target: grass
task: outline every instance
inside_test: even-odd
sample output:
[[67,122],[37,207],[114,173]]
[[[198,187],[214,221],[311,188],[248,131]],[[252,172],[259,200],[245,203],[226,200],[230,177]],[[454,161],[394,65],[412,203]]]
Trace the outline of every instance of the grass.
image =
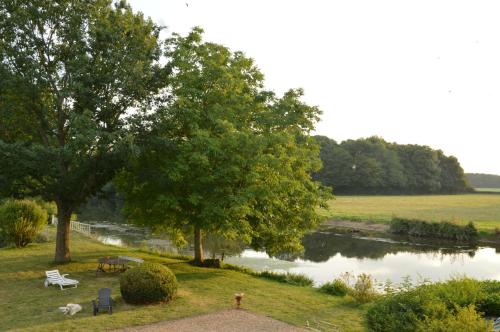
[[496,227],[500,227],[500,195],[482,194],[465,194],[463,195],[439,195],[407,196],[339,196],[329,202],[329,211],[322,210],[322,214],[330,219],[360,221],[370,221],[380,223],[389,223],[393,216],[431,221],[453,221],[463,225],[472,220],[479,231],[492,233]]
[[500,193],[500,188],[475,188],[476,191],[481,192]]
[[[22,249],[0,249],[0,330],[61,331],[81,330],[94,331],[110,330],[128,326],[141,325],[188,316],[212,312],[234,307],[234,293],[245,292],[245,297],[242,302],[243,308],[298,326],[305,326],[307,321],[323,321],[333,324],[343,331],[360,331],[365,329],[364,315],[366,307],[357,305],[352,298],[335,298],[310,287],[299,287],[260,278],[237,271],[194,267],[183,260],[165,257],[150,253],[105,245],[86,237],[73,233],[71,245],[73,262],[63,265],[53,265],[54,242],[50,242],[30,245]],[[167,265],[175,273],[179,283],[178,297],[171,303],[154,305],[134,306],[124,303],[120,296],[118,275],[95,276],[97,257],[108,256],[128,255]],[[43,286],[44,270],[57,269],[80,281],[80,287],[63,291],[54,286],[47,288]],[[96,297],[98,288],[109,287],[116,302],[113,315],[101,314],[96,317],[92,316],[90,301]],[[84,310],[74,316],[66,316],[58,311],[58,307],[68,303],[80,303]]]

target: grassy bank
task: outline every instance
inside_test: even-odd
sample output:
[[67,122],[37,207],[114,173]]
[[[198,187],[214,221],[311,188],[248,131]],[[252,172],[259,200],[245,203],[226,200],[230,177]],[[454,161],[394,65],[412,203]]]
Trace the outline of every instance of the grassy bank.
[[[107,330],[136,325],[141,325],[230,308],[234,305],[234,293],[244,292],[243,307],[253,312],[258,313],[299,326],[304,326],[307,321],[325,321],[337,325],[341,331],[357,331],[364,330],[364,308],[357,306],[351,298],[338,298],[320,293],[317,289],[289,285],[270,280],[259,278],[235,271],[194,267],[182,260],[166,258],[157,255],[104,245],[88,238],[73,233],[71,246],[73,263],[59,266],[53,264],[54,243],[33,244],[23,249],[0,249],[0,322],[1,330],[20,330],[53,331],[81,330],[92,331]],[[97,257],[123,255],[141,257],[148,261],[153,261],[165,264],[176,274],[180,286],[178,296],[172,303],[159,305],[135,306],[126,304],[121,300],[117,275],[102,276],[96,277]],[[79,288],[62,291],[54,286],[47,288],[43,287],[44,271],[56,268],[81,282]],[[103,287],[110,287],[116,302],[113,315],[103,314],[93,317],[90,302],[97,294],[97,290]],[[62,315],[57,308],[68,303],[78,303],[83,305],[83,311],[71,317]]]
[[500,228],[500,195],[476,194],[467,194],[465,195],[435,195],[413,196],[339,196],[329,202],[330,211],[321,211],[327,218],[338,220],[371,221],[379,223],[389,223],[393,216],[432,221],[453,221],[463,225],[472,220],[480,232],[493,233],[496,227]]

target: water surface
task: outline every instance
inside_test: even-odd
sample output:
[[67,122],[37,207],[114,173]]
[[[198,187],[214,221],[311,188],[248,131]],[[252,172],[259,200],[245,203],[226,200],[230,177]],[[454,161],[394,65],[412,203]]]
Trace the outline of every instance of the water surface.
[[[440,244],[397,238],[370,238],[326,232],[318,232],[306,236],[303,240],[305,251],[300,255],[285,255],[279,258],[271,258],[265,253],[246,248],[242,245],[227,246],[209,238],[205,246],[207,257],[216,252],[218,256],[224,249],[226,257],[224,261],[258,270],[268,270],[284,272],[302,273],[312,278],[317,286],[332,279],[347,271],[354,274],[365,273],[371,274],[377,281],[383,282],[389,279],[394,282],[400,282],[407,276],[416,281],[425,279],[435,281],[448,279],[453,276],[464,275],[480,279],[500,279],[500,255],[495,248],[486,246],[459,246],[453,243]],[[192,254],[190,248],[176,248],[170,240],[153,236],[142,228],[128,226],[103,224],[97,229],[98,239],[104,243],[135,247],[145,246],[170,252],[185,254]]]

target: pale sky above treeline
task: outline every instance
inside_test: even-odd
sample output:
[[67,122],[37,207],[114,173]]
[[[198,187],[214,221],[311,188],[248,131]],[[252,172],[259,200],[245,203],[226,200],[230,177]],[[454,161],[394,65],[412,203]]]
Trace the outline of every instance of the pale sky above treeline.
[[266,87],[279,93],[291,88],[302,87],[305,91],[304,101],[320,107],[324,114],[315,132],[339,141],[377,135],[392,142],[428,145],[458,158],[466,172],[478,172],[500,174],[500,152],[498,148],[500,139],[500,36],[500,1],[425,0],[415,1],[397,0],[301,1],[279,0],[268,1],[262,0],[243,1],[233,0],[131,0],[132,7],[150,17],[157,23],[166,26],[165,35],[175,32],[186,35],[194,25],[203,27],[207,41],[216,42],[240,51],[253,58],[266,77]]

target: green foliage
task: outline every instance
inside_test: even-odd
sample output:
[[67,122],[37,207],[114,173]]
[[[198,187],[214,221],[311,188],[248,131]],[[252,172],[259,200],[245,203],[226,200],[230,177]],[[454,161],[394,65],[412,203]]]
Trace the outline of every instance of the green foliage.
[[457,331],[478,332],[492,332],[492,322],[484,319],[475,309],[473,305],[457,308],[456,312],[451,312],[447,311],[440,317],[427,318],[422,322],[419,323],[416,331],[421,332],[453,332]]
[[371,275],[363,273],[358,275],[355,282],[350,295],[354,297],[357,302],[361,303],[365,303],[373,301],[377,297],[377,293],[375,289],[374,281]]
[[0,205],[0,232],[5,240],[14,243],[16,247],[24,247],[33,241],[38,234],[46,224],[47,214],[45,210],[44,210],[34,202],[27,200],[9,200]]
[[346,284],[346,282],[341,279],[335,279],[334,281],[328,282],[324,284],[320,287],[320,291],[321,291],[328,294],[336,296],[343,296],[347,295],[350,291],[350,287]]
[[[233,52],[221,45],[203,42],[201,29],[196,28],[186,37],[176,35],[168,42],[166,55],[170,62],[166,65],[173,72],[168,82],[172,95],[149,120],[150,126],[144,134],[141,148],[118,178],[117,184],[125,194],[126,210],[130,221],[156,228],[173,229],[179,233],[186,234],[197,230],[231,239],[240,239],[256,248],[263,248],[272,255],[288,251],[300,251],[302,247],[300,240],[305,233],[315,227],[319,221],[316,208],[330,198],[329,192],[310,179],[310,173],[320,168],[319,148],[309,135],[320,113],[318,109],[301,102],[302,90],[290,90],[280,98],[263,89],[263,76],[251,59],[238,52]],[[195,252],[195,260],[201,259],[201,251],[198,243]]]
[[500,295],[497,290],[497,292],[495,293],[487,293],[484,298],[477,302],[477,309],[478,311],[483,313],[487,316],[492,316],[496,317],[500,316]]
[[120,291],[125,302],[133,304],[142,304],[169,301],[175,296],[178,286],[177,280],[174,274],[169,268],[157,263],[144,263],[139,266],[128,270],[120,276]]
[[39,197],[40,196],[31,199],[43,209],[46,211],[49,216],[52,215],[57,215],[57,206],[55,202],[46,201]]
[[73,211],[114,177],[116,171],[123,166],[135,134],[132,130],[135,114],[145,109],[153,97],[164,84],[165,69],[160,66],[161,44],[159,40],[160,28],[140,13],[134,13],[126,1],[42,0],[26,1],[6,0],[0,2],[0,71],[2,79],[0,85],[0,158],[2,162],[0,176],[0,195],[22,197],[41,195],[44,200],[57,202],[61,231],[56,243],[56,260],[62,262],[70,259],[65,226]]
[[83,221],[107,221],[121,223],[126,222],[122,210],[124,205],[124,201],[122,195],[117,190],[113,183],[109,182],[95,195],[91,197],[82,205],[77,210],[78,218]]
[[[458,330],[469,331],[490,331],[491,327],[482,318],[480,313],[487,315],[495,315],[496,305],[494,297],[489,296],[488,291],[498,288],[498,282],[480,281],[467,278],[456,278],[448,281],[422,285],[415,287],[409,287],[396,292],[389,293],[375,301],[367,312],[367,320],[370,331],[453,331]],[[458,327],[462,324],[465,328],[452,329]],[[491,307],[491,311],[484,310]]]
[[336,193],[364,194],[439,193],[455,193],[464,192],[470,189],[463,171],[457,159],[452,156],[445,156],[441,150],[433,150],[427,146],[409,145],[399,145],[395,143],[389,143],[378,137],[370,137],[365,139],[347,140],[339,144],[326,136],[315,136],[321,147],[320,155],[323,163],[323,168],[313,175],[314,179],[321,181],[323,184],[334,188]]
[[263,271],[261,272],[254,273],[254,275],[259,277],[293,285],[300,286],[312,286],[314,281],[310,278],[302,274],[288,273],[281,273],[269,271]]
[[478,232],[473,223],[471,222],[464,226],[448,222],[431,222],[413,219],[398,218],[394,217],[390,225],[390,231],[395,234],[406,235],[414,237],[423,237],[434,238],[458,241],[465,241],[472,242],[478,240]]

